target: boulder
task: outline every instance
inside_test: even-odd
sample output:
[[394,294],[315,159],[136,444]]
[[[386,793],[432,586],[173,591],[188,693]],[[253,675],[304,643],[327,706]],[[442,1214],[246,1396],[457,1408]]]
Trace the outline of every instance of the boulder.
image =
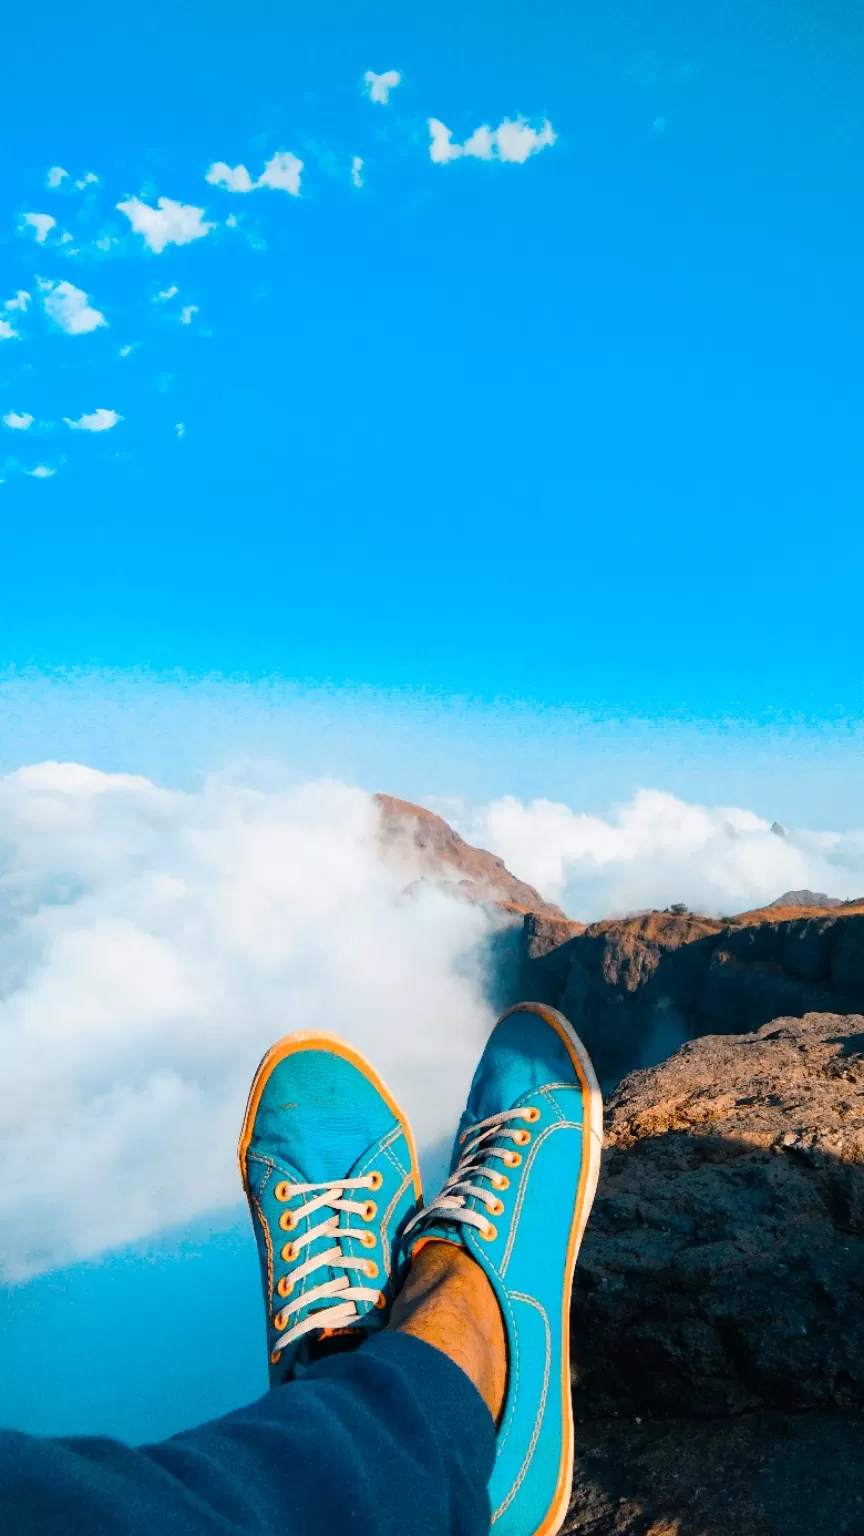
[[609,1101],[602,1178],[577,1269],[573,1308],[574,1400],[578,1416],[718,1416],[757,1410],[864,1409],[864,1017],[824,1013],[774,1020],[751,1034],[703,1038],[686,1044],[663,1064],[628,1076]]

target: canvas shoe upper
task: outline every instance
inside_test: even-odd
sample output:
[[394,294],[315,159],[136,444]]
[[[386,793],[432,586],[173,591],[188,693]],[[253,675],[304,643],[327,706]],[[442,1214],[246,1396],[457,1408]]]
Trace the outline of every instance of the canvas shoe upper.
[[505,1014],[492,1033],[475,1074],[454,1147],[450,1173],[439,1196],[409,1224],[405,1240],[410,1254],[424,1241],[435,1239],[462,1244],[486,1272],[498,1299],[504,1322],[508,1355],[507,1387],[497,1434],[496,1462],[490,1485],[493,1536],[553,1536],[565,1519],[572,1481],[573,1429],[569,1360],[569,1315],[574,1264],[596,1190],[602,1142],[602,1099],[587,1052],[566,1019],[551,1007],[525,1002]]
[[320,1340],[350,1331],[374,1332],[384,1326],[401,1277],[401,1235],[422,1200],[416,1153],[408,1121],[370,1065],[350,1046],[327,1034],[299,1033],[281,1039],[265,1056],[252,1083],[237,1154],[257,1241],[267,1321],[271,1387],[286,1382],[302,1370]]

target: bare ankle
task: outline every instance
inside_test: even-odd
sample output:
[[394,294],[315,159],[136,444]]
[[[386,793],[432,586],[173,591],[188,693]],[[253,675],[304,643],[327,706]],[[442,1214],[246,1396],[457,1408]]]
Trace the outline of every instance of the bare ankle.
[[389,1327],[419,1338],[442,1351],[469,1376],[497,1421],[503,1404],[507,1369],[505,1333],[497,1296],[482,1269],[462,1247],[439,1239],[424,1243],[412,1264],[401,1292],[394,1302]]

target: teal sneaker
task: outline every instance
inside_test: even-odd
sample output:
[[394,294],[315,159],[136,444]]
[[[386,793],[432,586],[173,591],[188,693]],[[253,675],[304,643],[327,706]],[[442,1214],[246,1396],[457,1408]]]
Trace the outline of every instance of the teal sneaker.
[[508,1354],[507,1388],[497,1434],[496,1465],[489,1485],[494,1536],[553,1536],[566,1516],[572,1482],[573,1434],[569,1352],[569,1324],[572,1281],[577,1254],[596,1190],[602,1146],[602,1099],[588,1054],[567,1020],[552,1007],[524,1002],[507,1012],[494,1028],[474,1077],[454,1148],[450,1174],[437,1198],[408,1225],[405,1246],[412,1255],[424,1241],[438,1239],[461,1244],[485,1271],[497,1295],[504,1321]]
[[403,1229],[422,1204],[420,1176],[412,1134],[407,1119],[370,1065],[350,1046],[326,1034],[300,1033],[284,1037],[265,1054],[251,1087],[237,1154],[257,1240],[267,1321],[271,1387],[296,1377],[322,1349],[324,1340],[339,1339],[331,1348],[349,1347],[386,1324],[392,1299],[401,1281]]

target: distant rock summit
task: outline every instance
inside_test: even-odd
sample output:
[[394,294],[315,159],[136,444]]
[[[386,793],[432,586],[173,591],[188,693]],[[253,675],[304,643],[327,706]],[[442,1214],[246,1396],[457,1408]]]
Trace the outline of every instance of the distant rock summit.
[[607,1096],[606,1148],[598,1195],[576,1272],[572,1322],[573,1381],[577,1428],[573,1499],[563,1532],[589,1536],[864,1536],[864,985],[864,901],[846,902],[810,890],[788,891],[764,908],[724,918],[705,918],[678,907],[584,925],[572,921],[488,853],[471,847],[440,818],[411,803],[380,795],[382,852],[415,880],[432,880],[459,897],[496,906],[503,915],[490,941],[490,988],[497,1004],[528,997],[554,1005],[567,1014],[589,1047]]
[[567,920],[559,906],[544,900],[536,890],[510,873],[501,859],[466,842],[444,819],[422,807],[380,792],[375,798],[380,814],[380,838],[383,855],[391,862],[399,862],[418,878],[432,881],[473,902],[488,902],[518,913],[536,912],[553,920]]

